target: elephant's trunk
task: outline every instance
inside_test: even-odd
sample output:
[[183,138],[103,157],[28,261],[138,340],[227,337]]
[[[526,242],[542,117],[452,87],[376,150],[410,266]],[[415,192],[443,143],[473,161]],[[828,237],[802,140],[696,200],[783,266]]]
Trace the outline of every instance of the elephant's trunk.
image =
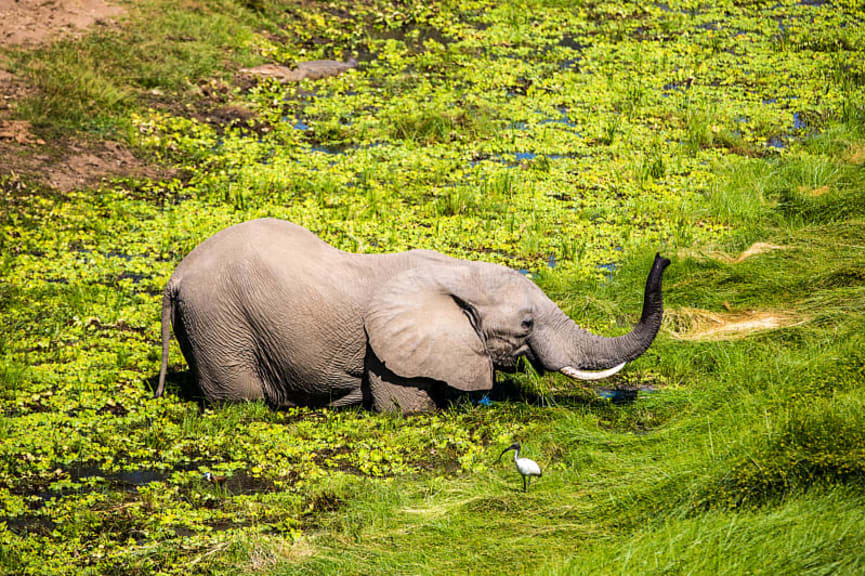
[[556,308],[559,317],[554,319],[552,333],[536,339],[535,351],[546,369],[558,371],[576,379],[597,379],[610,376],[621,370],[625,363],[638,357],[646,351],[654,339],[659,329],[663,315],[662,278],[664,270],[671,262],[657,254],[646,283],[643,308],[640,320],[631,332],[622,336],[610,338],[594,335],[582,329]]

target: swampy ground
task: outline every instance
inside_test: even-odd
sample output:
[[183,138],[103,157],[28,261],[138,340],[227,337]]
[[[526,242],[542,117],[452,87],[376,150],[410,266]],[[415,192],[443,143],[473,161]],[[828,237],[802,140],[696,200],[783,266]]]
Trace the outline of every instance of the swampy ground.
[[[862,574],[865,570],[865,116],[865,9],[851,1],[483,2],[148,0],[130,4],[71,36],[0,47],[0,412],[0,572],[8,574]],[[576,321],[604,335],[622,334],[638,319],[645,275],[656,250],[673,259],[665,279],[666,322],[652,348],[612,381],[583,387],[556,375],[502,375],[488,399],[466,397],[439,413],[402,417],[354,410],[272,409],[260,404],[202,406],[184,391],[186,365],[172,342],[169,393],[155,401],[161,292],[174,267],[196,244],[228,225],[262,216],[291,219],[344,250],[373,253],[425,247],[463,258],[500,262],[525,271]],[[340,76],[285,84],[240,72],[243,67],[351,57],[359,64]],[[495,459],[515,439],[545,472],[526,495],[510,461]]]

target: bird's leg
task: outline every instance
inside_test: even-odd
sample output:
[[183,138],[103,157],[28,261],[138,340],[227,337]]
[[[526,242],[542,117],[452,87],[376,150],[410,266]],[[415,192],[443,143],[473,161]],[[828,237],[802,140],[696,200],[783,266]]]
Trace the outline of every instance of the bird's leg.
[[527,477],[525,476],[523,476],[524,488],[524,493],[526,493],[528,489],[527,481]]
[[531,478],[529,475],[527,478],[527,486],[530,487],[531,479]]

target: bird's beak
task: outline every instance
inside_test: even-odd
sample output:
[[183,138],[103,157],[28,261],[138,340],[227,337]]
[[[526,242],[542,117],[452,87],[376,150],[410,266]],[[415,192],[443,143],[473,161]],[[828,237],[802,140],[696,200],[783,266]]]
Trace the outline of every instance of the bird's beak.
[[504,454],[512,449],[513,448],[509,447],[502,451],[502,452],[497,459],[497,462],[499,462]]

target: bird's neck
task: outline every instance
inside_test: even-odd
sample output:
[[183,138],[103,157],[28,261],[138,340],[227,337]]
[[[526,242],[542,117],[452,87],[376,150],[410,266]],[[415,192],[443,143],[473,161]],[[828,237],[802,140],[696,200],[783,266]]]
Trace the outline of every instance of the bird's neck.
[[515,449],[514,454],[514,459],[516,462],[519,458],[520,449]]

